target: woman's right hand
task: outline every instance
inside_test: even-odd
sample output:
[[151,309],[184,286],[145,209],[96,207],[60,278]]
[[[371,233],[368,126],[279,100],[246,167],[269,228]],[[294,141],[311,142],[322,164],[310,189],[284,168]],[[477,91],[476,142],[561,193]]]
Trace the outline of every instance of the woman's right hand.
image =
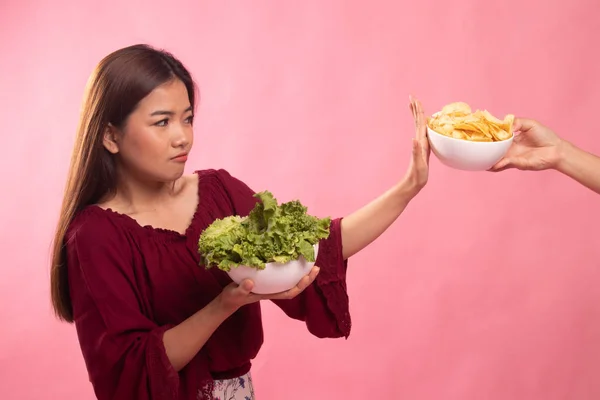
[[233,313],[242,306],[262,300],[292,299],[304,291],[308,286],[314,282],[319,271],[319,267],[314,266],[309,274],[302,278],[295,287],[287,291],[274,294],[262,295],[251,293],[254,286],[253,281],[248,279],[242,281],[239,285],[234,282],[225,287],[219,296],[219,301],[222,307],[229,312]]
[[556,168],[560,160],[561,148],[565,142],[549,128],[534,120],[521,118],[515,120],[513,130],[515,135],[511,146],[504,158],[491,168],[491,171],[500,171],[511,168],[515,168],[521,170],[531,170],[535,171]]

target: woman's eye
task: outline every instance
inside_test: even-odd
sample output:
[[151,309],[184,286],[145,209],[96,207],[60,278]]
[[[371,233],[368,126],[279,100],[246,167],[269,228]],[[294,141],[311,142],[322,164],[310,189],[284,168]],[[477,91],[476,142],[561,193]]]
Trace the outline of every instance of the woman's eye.
[[186,117],[185,122],[187,124],[192,124],[193,122],[193,116],[191,116],[187,118]]
[[164,119],[160,121],[159,121],[153,125],[155,125],[161,127],[167,126],[168,122],[168,119]]

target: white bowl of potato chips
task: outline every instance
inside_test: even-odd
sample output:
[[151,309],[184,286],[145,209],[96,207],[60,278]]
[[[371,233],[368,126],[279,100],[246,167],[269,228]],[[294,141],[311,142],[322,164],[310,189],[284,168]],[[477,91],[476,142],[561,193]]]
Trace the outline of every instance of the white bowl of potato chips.
[[513,139],[512,127],[514,122],[514,115],[506,115],[503,120],[496,118],[486,110],[472,112],[471,107],[463,102],[456,102],[444,106],[441,111],[433,115],[428,120],[428,137],[431,149],[438,159],[445,165],[456,169],[470,171],[484,171],[489,169],[504,157],[512,143]]

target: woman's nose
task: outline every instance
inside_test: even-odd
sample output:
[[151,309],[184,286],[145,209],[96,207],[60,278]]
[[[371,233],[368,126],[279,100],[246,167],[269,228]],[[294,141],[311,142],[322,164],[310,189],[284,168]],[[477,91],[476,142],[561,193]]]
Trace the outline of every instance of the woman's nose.
[[173,136],[173,147],[182,147],[188,144],[190,140],[188,136],[189,136],[186,129],[182,125],[178,124],[173,127],[174,131]]

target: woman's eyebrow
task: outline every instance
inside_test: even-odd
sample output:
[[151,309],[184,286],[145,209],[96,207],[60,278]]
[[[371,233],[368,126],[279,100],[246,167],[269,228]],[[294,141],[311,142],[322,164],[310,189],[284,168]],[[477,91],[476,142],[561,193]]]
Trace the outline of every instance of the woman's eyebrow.
[[[155,116],[164,115],[171,116],[175,114],[176,113],[172,111],[162,110],[158,110],[156,111],[155,111],[150,114],[151,116]],[[187,108],[184,112],[188,112],[192,110],[192,108],[191,106]]]

